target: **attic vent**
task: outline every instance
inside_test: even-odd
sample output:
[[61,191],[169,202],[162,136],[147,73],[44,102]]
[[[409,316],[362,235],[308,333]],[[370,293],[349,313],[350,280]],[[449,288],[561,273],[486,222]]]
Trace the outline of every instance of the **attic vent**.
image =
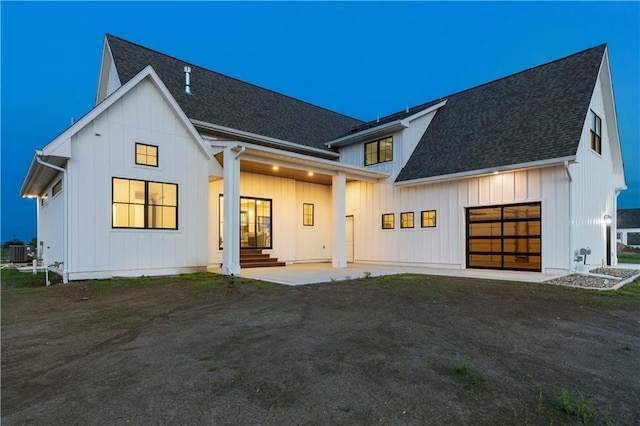
[[192,94],[190,86],[190,79],[191,69],[189,66],[185,66],[184,68],[185,76],[185,93],[190,94]]

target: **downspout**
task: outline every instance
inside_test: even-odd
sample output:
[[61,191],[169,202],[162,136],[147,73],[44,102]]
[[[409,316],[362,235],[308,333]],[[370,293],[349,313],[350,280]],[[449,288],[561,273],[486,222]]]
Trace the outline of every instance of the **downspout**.
[[63,212],[63,269],[62,276],[64,285],[68,283],[68,235],[67,231],[68,227],[68,217],[67,213],[68,197],[69,192],[67,184],[67,170],[58,166],[45,162],[39,156],[43,155],[42,151],[36,151],[36,155],[35,158],[38,163],[46,167],[48,167],[63,173],[63,191],[67,191],[64,195]]
[[572,181],[573,181],[569,166],[569,161],[564,161],[565,172],[566,172],[568,179],[568,207],[569,223],[568,236],[570,256],[569,269],[570,274],[573,270],[573,266],[574,258],[573,252],[572,229],[573,225],[572,206]]

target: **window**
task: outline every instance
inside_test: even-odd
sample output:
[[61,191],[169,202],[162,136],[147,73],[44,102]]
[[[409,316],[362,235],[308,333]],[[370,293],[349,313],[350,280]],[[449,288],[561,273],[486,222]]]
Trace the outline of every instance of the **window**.
[[590,121],[591,121],[590,126],[590,145],[591,149],[595,151],[599,154],[601,154],[601,121],[600,117],[596,115],[593,111],[590,111],[590,116],[591,114]]
[[135,143],[135,150],[136,158],[135,163],[140,165],[144,165],[156,167],[158,166],[158,147],[156,146],[143,144],[141,143]]
[[308,204],[304,203],[303,206],[303,225],[306,226],[314,226],[314,204]]
[[401,228],[414,228],[414,213],[412,212],[403,212],[405,213],[401,213]]
[[52,191],[52,197],[56,195],[60,192],[62,191],[62,180],[60,180],[53,186]]
[[382,217],[382,229],[394,229],[394,224],[395,220],[394,218],[394,214],[383,214]]
[[113,178],[113,186],[112,227],[117,228],[168,229],[177,229],[177,214],[178,186],[174,184],[117,178]]
[[432,228],[436,227],[436,211],[434,210],[430,210],[428,211],[422,211],[421,214],[421,227],[424,228]]
[[365,144],[365,155],[364,164],[367,166],[385,162],[393,161],[393,137],[389,137],[377,141],[371,142]]
[[41,206],[43,206],[47,204],[48,200],[48,193],[46,193],[41,196]]
[[616,239],[619,241],[621,241],[622,237],[622,232],[617,232],[616,235]]

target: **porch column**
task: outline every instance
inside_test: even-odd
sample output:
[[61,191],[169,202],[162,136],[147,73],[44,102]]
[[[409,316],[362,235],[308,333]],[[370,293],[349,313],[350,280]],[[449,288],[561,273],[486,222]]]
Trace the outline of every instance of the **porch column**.
[[340,172],[332,176],[332,193],[333,215],[333,245],[332,266],[339,268],[347,266],[346,257],[346,227],[345,222],[346,218],[346,177],[344,172]]
[[239,209],[240,201],[240,166],[239,153],[234,152],[231,148],[225,148],[223,154],[224,158],[223,175],[223,194],[224,198],[223,209],[223,220],[224,224],[223,233],[223,252],[222,275],[240,275],[240,237],[239,239],[240,219]]

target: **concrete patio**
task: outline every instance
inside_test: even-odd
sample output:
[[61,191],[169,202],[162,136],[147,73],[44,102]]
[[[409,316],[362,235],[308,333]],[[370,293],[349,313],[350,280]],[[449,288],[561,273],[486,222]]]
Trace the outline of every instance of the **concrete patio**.
[[[356,263],[351,263],[345,268],[333,268],[329,262],[324,263],[303,263],[293,264],[281,267],[247,268],[241,270],[241,277],[255,279],[292,286],[345,280],[364,277],[368,275],[375,276],[393,275],[406,273],[432,275],[451,276],[525,282],[541,282],[558,276],[534,272],[473,269],[453,269],[398,266]],[[208,271],[220,273],[220,267]]]

